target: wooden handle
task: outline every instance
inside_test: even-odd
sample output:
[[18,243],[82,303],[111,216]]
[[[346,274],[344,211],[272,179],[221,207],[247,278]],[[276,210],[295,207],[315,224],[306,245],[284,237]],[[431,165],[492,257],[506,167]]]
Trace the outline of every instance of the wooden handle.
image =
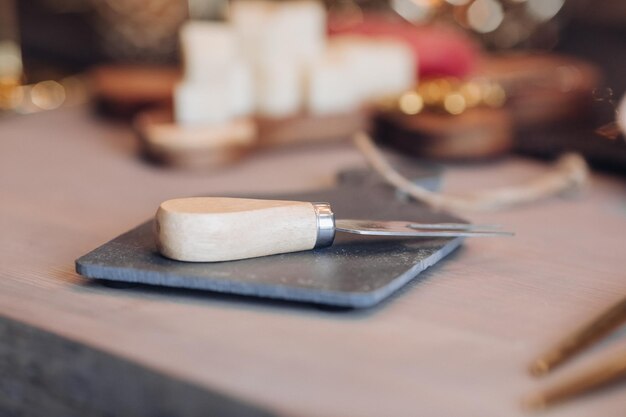
[[318,235],[318,224],[316,211],[313,203],[305,202],[204,197],[167,200],[161,204],[156,214],[156,226],[155,230],[157,246],[161,254],[174,260],[197,262],[210,262],[234,260],[311,249],[315,247]]

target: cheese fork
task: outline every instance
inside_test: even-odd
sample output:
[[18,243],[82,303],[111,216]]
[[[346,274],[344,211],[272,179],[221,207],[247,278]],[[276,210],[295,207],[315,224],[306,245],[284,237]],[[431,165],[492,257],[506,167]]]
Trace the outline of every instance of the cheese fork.
[[493,226],[481,226],[459,223],[428,224],[406,221],[391,221],[344,219],[336,220],[329,204],[308,202],[209,197],[196,197],[169,200],[162,203],[155,216],[155,231],[157,246],[162,255],[175,260],[197,262],[211,262],[235,260],[326,247],[333,243],[336,232],[344,232],[364,235],[410,237],[470,237],[509,236],[513,233],[498,230]]

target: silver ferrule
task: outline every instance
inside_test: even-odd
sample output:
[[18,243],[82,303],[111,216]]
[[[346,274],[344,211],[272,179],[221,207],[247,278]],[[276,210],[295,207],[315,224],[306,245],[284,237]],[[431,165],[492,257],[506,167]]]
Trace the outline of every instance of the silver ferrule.
[[335,235],[335,221],[334,214],[331,209],[330,204],[321,202],[312,203],[316,214],[317,222],[317,239],[314,247],[317,248],[329,246],[333,243]]

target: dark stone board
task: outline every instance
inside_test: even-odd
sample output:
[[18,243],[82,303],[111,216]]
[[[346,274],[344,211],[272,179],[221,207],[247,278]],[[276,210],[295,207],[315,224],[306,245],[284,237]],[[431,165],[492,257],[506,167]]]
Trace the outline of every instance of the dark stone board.
[[[79,274],[91,278],[185,288],[354,308],[370,307],[385,299],[424,270],[446,256],[462,243],[462,238],[401,238],[364,236],[337,232],[335,243],[328,248],[235,261],[211,263],[190,263],[171,260],[163,257],[157,252],[153,238],[151,220],[77,259],[75,268]],[[390,188],[373,180],[349,178],[336,188],[304,194],[259,197],[264,198],[330,202],[337,218],[352,218],[425,222],[448,222],[461,220],[443,212],[435,212],[408,200]],[[232,236],[237,240],[244,237]]]

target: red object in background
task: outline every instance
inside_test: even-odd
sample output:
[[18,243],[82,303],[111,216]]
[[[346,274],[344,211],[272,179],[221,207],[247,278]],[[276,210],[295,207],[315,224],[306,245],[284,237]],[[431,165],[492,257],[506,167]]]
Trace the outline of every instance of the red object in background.
[[419,77],[450,76],[462,78],[471,72],[480,55],[481,51],[478,45],[464,33],[452,28],[441,25],[429,25],[417,26],[397,18],[390,18],[383,16],[370,15],[356,21],[345,20],[340,16],[331,16],[329,20],[329,35],[359,35],[375,37],[390,37],[406,41],[417,55]]

